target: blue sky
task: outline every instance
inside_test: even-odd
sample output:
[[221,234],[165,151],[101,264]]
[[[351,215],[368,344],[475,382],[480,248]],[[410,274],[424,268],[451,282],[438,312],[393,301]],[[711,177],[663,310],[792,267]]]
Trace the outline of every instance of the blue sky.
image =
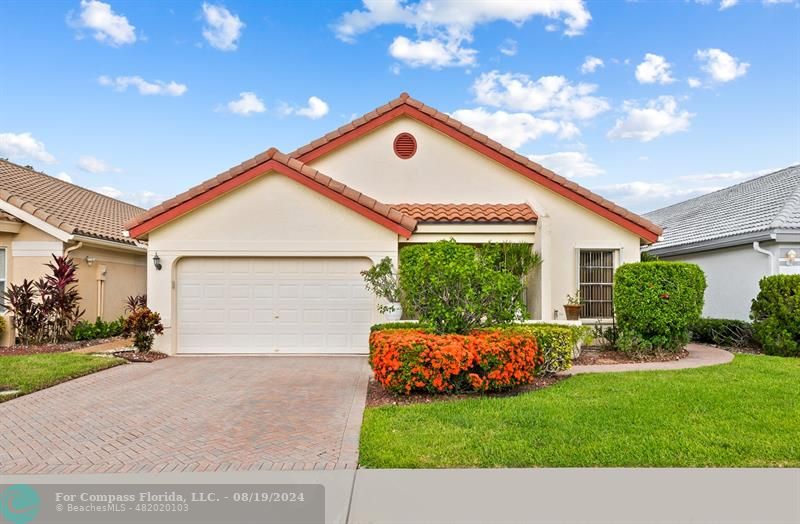
[[0,156],[147,207],[188,188],[272,146],[288,152],[405,92],[482,130],[520,152],[635,211],[646,211],[800,161],[800,7],[797,2],[732,0],[635,2],[536,1],[320,2],[166,1],[78,0],[63,2],[10,0],[0,6]]

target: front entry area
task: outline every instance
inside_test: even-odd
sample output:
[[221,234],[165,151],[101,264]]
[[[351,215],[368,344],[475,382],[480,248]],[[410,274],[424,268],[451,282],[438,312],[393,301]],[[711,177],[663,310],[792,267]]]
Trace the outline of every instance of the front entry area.
[[369,327],[376,319],[375,298],[367,290],[359,272],[372,266],[368,258],[311,257],[307,258],[239,257],[193,257],[180,260],[177,266],[177,350],[183,354],[241,354],[266,353],[367,354]]

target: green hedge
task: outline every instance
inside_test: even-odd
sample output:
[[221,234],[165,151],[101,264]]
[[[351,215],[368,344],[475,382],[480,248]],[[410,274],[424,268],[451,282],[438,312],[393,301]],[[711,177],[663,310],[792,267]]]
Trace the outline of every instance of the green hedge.
[[755,337],[761,344],[764,352],[771,355],[790,356],[800,356],[800,275],[776,275],[761,279],[759,295],[752,302],[751,315]]
[[492,260],[478,256],[475,247],[450,240],[436,242],[405,247],[400,252],[399,278],[405,312],[432,326],[438,334],[453,333],[464,334],[484,325],[501,325],[513,322],[517,313],[526,314],[521,299],[523,287],[521,281],[511,273],[495,269],[492,265]]
[[431,327],[426,324],[414,321],[409,321],[405,322],[390,322],[371,325],[370,332],[405,329],[411,330],[415,329],[427,332],[431,331]]
[[757,343],[754,337],[753,327],[751,323],[739,320],[708,318],[701,318],[691,326],[691,339],[696,342],[728,347],[755,347]]
[[540,351],[543,357],[543,361],[537,368],[538,373],[551,374],[571,368],[575,348],[588,336],[589,328],[583,327],[541,323],[543,324],[523,324],[500,328],[505,332],[535,336]]
[[614,284],[614,307],[620,335],[618,343],[620,350],[631,353],[643,353],[680,350],[690,339],[690,328],[700,317],[703,307],[703,300],[706,284],[704,272],[694,263],[654,261],[650,262],[625,264],[616,270]]

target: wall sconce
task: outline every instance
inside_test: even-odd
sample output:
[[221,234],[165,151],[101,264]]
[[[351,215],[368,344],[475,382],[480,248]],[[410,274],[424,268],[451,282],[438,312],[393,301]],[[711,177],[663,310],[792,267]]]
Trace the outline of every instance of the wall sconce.
[[96,262],[96,258],[95,257],[87,256],[85,258],[86,265],[90,267]]
[[153,257],[153,263],[156,270],[161,270],[162,268],[161,260],[157,252],[156,252]]
[[792,250],[788,251],[786,255],[786,260],[787,258],[788,265],[793,265],[797,258],[797,253],[796,251],[792,249]]

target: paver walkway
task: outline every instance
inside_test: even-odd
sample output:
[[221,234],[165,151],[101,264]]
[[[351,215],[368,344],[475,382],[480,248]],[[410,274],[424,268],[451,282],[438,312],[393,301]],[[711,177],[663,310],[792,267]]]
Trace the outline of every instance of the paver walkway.
[[613,364],[578,365],[557,374],[562,375],[573,375],[585,373],[599,373],[641,371],[674,370],[695,368],[730,363],[735,358],[733,354],[725,350],[711,346],[696,344],[688,344],[686,348],[689,354],[683,359],[664,362],[653,362]]
[[358,440],[369,372],[365,357],[279,357],[175,357],[148,364],[128,364],[93,374],[0,404],[0,473],[80,473],[318,469],[351,469],[357,466]]

